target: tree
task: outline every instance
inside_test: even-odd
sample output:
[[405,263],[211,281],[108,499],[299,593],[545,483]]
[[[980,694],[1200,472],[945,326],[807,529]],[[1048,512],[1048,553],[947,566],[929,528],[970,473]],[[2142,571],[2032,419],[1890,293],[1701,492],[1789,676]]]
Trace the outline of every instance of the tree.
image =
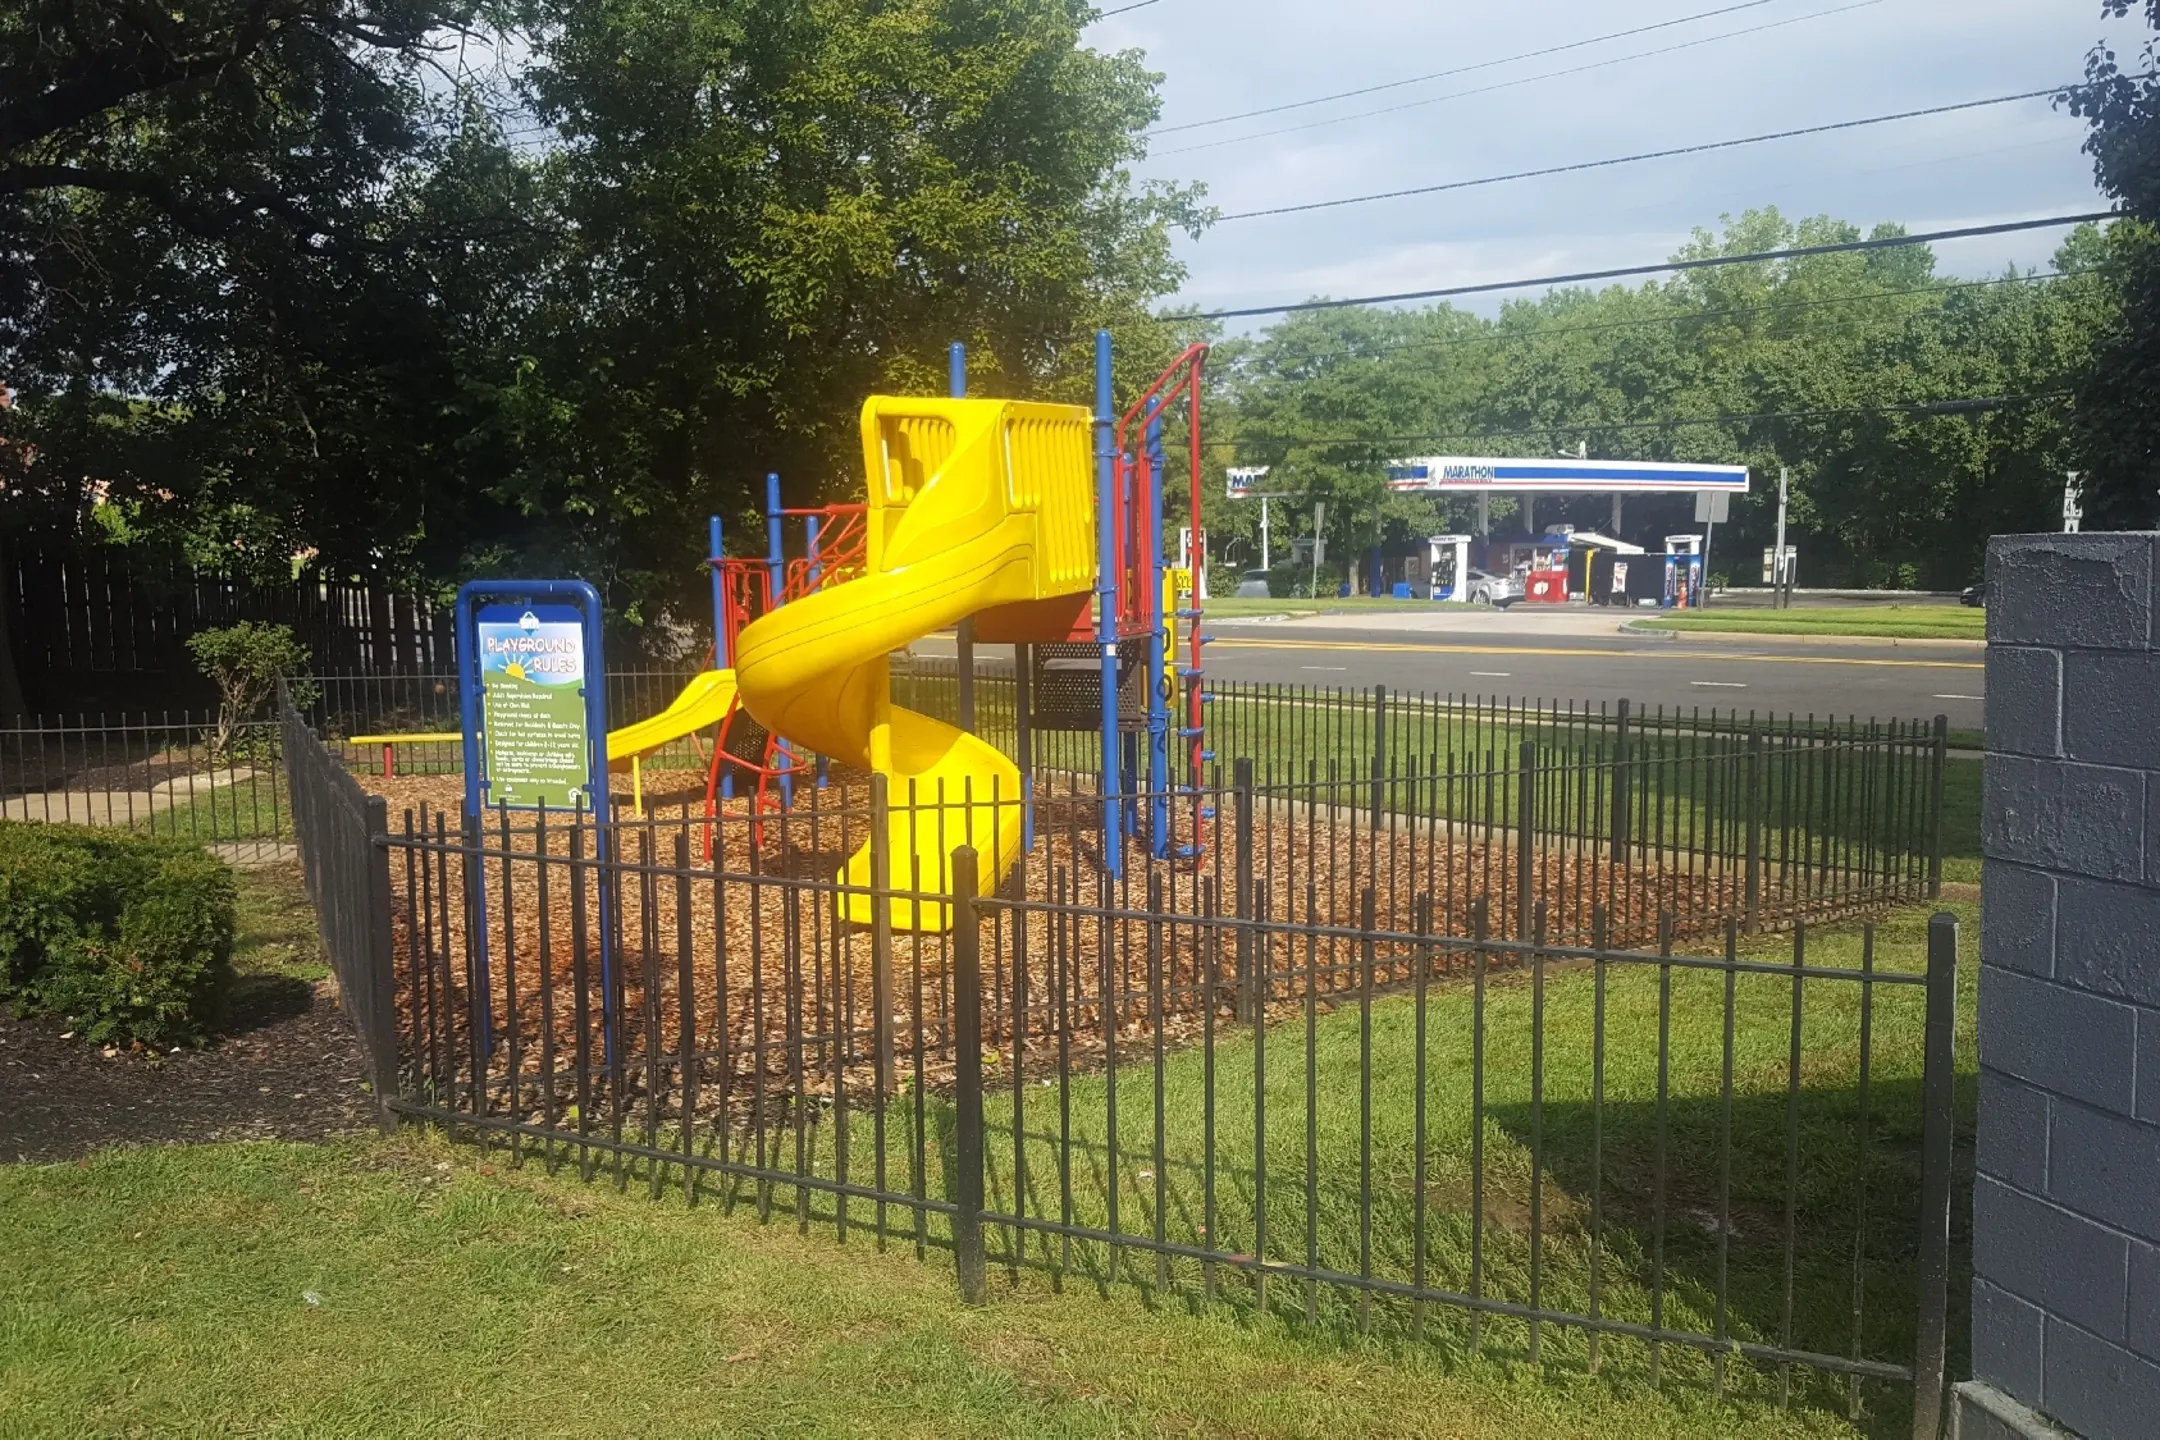
[[[1233,372],[1234,433],[1239,462],[1280,465],[1272,480],[1361,515],[1401,513],[1389,541],[1466,518],[1381,489],[1388,460],[1430,452],[1541,455],[1585,450],[1596,458],[1741,463],[1765,480],[1792,470],[1792,531],[1809,583],[1955,587],[1974,577],[1990,529],[2032,527],[2055,504],[2069,450],[2062,393],[2110,310],[2097,270],[2110,242],[2090,227],[2072,236],[2057,259],[2065,278],[2045,280],[2013,271],[1978,284],[1941,280],[1925,246],[1704,269],[1635,288],[1570,289],[1505,304],[1492,322],[1443,308],[1420,312],[1331,311],[1291,317],[1245,346]],[[1719,234],[1700,230],[1678,258],[1732,255],[1860,239],[1860,228],[1822,216],[1795,222],[1768,208],[1726,220]],[[1773,540],[1776,490],[1761,482],[1720,529],[1712,563]],[[1648,496],[1626,506],[1628,534],[1650,543],[1692,523],[1688,497]],[[1603,527],[1609,502],[1594,498],[1541,502],[1537,519]]]
[[946,342],[969,343],[972,393],[1088,400],[1093,329],[1113,327],[1128,386],[1170,358],[1182,333],[1148,312],[1181,278],[1168,237],[1205,219],[1186,190],[1133,186],[1128,170],[1157,111],[1157,78],[1132,55],[1104,55],[1079,44],[1089,7],[1076,0],[822,0],[810,5],[712,4],[700,0],[611,0],[561,8],[537,30],[522,93],[559,139],[537,165],[538,194],[565,243],[534,281],[516,367],[494,381],[502,449],[517,458],[491,492],[517,519],[472,552],[474,566],[544,563],[576,569],[603,586],[613,605],[659,632],[673,602],[696,614],[704,514],[719,512],[734,535],[756,526],[766,472],[780,473],[791,505],[856,498],[863,483],[856,415],[869,392],[943,390]]
[[131,540],[241,571],[281,572],[306,547],[337,574],[412,572],[429,533],[462,536],[461,476],[490,458],[459,449],[471,435],[462,365],[486,337],[492,267],[516,263],[518,170],[445,58],[482,13],[477,0],[188,0],[165,6],[122,0],[33,0],[0,10],[0,372],[21,397],[7,427],[16,454],[36,457],[10,481],[0,508],[0,542],[74,543],[97,500],[129,515]]
[[[2160,232],[2160,101],[2160,52],[2149,37],[2142,49],[2139,73],[2125,73],[2109,47],[2097,45],[2087,57],[2087,85],[2059,96],[2058,103],[2089,122],[2085,151],[2093,157],[2096,181],[2132,218],[2113,225],[2095,271],[2113,299],[2114,311],[2076,378],[2076,422],[2089,523],[2124,528],[2152,526],[2160,514],[2160,419],[2150,401],[2160,383]],[[2134,0],[2103,0],[2102,14],[2117,19],[2138,8]],[[2160,0],[2144,0],[2148,27],[2160,32]]]

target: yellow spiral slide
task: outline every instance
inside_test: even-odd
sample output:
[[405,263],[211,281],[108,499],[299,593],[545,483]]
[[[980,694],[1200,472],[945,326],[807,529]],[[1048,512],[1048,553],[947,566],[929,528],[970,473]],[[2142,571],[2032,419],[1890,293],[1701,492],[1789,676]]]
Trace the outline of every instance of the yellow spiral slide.
[[[891,704],[887,656],[917,639],[982,612],[1003,610],[1000,634],[1025,638],[1032,603],[1088,593],[1097,582],[1089,414],[1084,408],[991,400],[942,400],[872,396],[860,415],[869,503],[865,573],[788,603],[746,627],[738,638],[735,671],[743,705],[765,727],[808,749],[888,777],[890,884],[944,894],[950,887],[949,850],[965,842],[977,850],[982,893],[990,893],[1019,857],[1021,778],[1015,765],[987,742],[934,719]],[[944,930],[952,919],[943,903],[895,900],[890,913],[895,929]],[[868,842],[844,867],[846,884],[867,887],[872,877]],[[869,896],[851,893],[842,908],[854,923],[870,922]]]

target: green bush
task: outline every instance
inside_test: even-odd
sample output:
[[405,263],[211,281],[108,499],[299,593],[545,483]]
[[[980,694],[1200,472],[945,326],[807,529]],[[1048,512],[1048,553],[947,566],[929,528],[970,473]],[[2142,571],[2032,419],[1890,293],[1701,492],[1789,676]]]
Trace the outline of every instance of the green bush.
[[[211,739],[212,758],[221,762],[236,758],[232,753],[238,727],[258,715],[273,693],[280,676],[295,677],[309,666],[310,653],[287,625],[242,621],[232,626],[200,630],[186,641],[201,671],[216,684],[220,698],[219,720]],[[314,688],[303,681],[294,681],[294,703],[303,708],[312,702]]]
[[200,1044],[208,1039],[224,989],[230,980],[236,897],[231,874],[223,864],[191,843],[58,825],[0,822],[0,993],[22,1014],[57,1016],[97,1043]]

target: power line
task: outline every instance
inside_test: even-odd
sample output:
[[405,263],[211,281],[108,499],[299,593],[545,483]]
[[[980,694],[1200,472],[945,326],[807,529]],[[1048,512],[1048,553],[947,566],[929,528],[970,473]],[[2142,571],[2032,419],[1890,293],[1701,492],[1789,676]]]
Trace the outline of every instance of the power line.
[[1094,18],[1101,19],[1125,13],[1159,3],[1159,0],[1136,0],[1136,2],[1111,10],[1101,12]]
[[1406,341],[1359,348],[1357,359],[1417,350],[1458,348],[1478,344],[1530,343],[1549,336],[1602,332],[1786,311],[1829,307],[1904,297],[1942,295],[2009,284],[2023,284],[2067,278],[2065,272],[2047,271],[1975,281],[1944,283],[1807,300],[1768,303],[1711,310],[1683,309],[1655,316],[1580,325],[1543,325],[1514,333],[1496,326],[1481,334]]
[[1701,425],[1731,425],[1780,420],[1831,418],[1850,415],[1901,414],[1948,416],[1988,413],[2068,397],[2071,391],[2059,390],[2019,395],[1960,397],[1920,402],[1798,409],[1756,413],[1683,416],[1637,421],[1557,421],[1542,427],[1503,431],[1432,433],[1402,436],[1354,436],[1303,438],[1272,436],[1222,438],[1202,442],[1204,447],[1243,446],[1251,449],[1344,446],[1413,446],[1448,441],[1476,441],[1538,438],[1558,433],[1652,430]]
[[1154,152],[1158,157],[1195,152],[1429,106],[1449,100],[1472,97],[1544,80],[1581,74],[1646,58],[1651,58],[1873,6],[1884,0],[1858,0],[1829,9],[1611,58],[1432,97],[1210,141]]
[[1741,3],[1660,22],[1422,75],[1196,121],[1157,127],[1149,134],[1159,135],[1192,130],[1391,90],[1581,48],[1649,32],[1674,27],[1768,4],[1775,0],[1745,0]]
[[1473,188],[1511,181],[1584,171],[1866,127],[2059,95],[2085,86],[2056,87],[1769,133],[1584,162],[1552,166],[1478,178],[1229,214],[1218,217],[1221,222],[1297,213]]
[[1862,252],[2119,219],[2119,211],[2100,211],[1871,239],[1724,256],[1715,256],[1555,275],[1351,298],[1311,301],[1200,312],[1173,312],[1165,318],[1229,319],[1431,299],[1685,271],[1844,253]]

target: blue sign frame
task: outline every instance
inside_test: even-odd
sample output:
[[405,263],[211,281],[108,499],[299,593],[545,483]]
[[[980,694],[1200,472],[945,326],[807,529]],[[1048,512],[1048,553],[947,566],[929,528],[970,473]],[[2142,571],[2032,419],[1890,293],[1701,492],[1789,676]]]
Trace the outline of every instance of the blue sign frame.
[[[591,806],[572,813],[595,821],[593,862],[602,867],[598,895],[603,1007],[603,1038],[607,1062],[613,1063],[618,1022],[614,977],[614,915],[604,867],[613,857],[612,813],[609,794],[604,652],[602,642],[602,605],[596,589],[586,580],[471,580],[459,589],[455,609],[467,833],[478,842],[487,810],[482,666],[479,658],[478,613],[482,600],[512,603],[567,603],[580,613],[586,674],[584,695]],[[465,878],[473,921],[468,938],[473,951],[480,1047],[484,1055],[491,1055],[493,1046],[488,914],[483,864],[468,863]]]

